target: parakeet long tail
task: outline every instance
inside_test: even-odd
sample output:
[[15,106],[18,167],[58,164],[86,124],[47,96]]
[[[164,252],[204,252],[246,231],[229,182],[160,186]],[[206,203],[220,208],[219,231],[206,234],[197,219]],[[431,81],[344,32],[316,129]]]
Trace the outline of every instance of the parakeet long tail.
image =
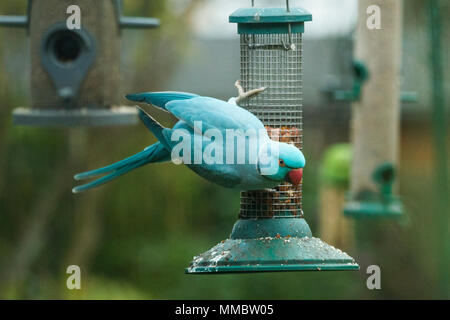
[[71,192],[77,193],[96,187],[112,180],[132,170],[152,162],[158,162],[170,160],[170,154],[161,143],[157,142],[138,153],[125,159],[104,167],[90,171],[81,173],[74,176],[75,180],[81,180],[94,177],[99,175],[106,174],[106,175],[88,183],[73,188]]
[[[78,186],[72,189],[72,193],[78,193],[96,187],[112,180],[132,170],[149,163],[166,161],[170,160],[170,149],[163,134],[164,127],[160,124],[142,109],[138,107],[138,111],[139,117],[145,125],[156,137],[160,141],[148,147],[142,151],[132,156],[105,167],[78,174],[73,177],[77,180],[81,180],[90,178],[105,174],[104,176],[83,185]],[[160,108],[165,109],[168,102],[175,100],[185,100],[194,98],[199,96],[191,93],[167,91],[169,92],[149,92],[125,95],[127,99],[133,101],[149,103]]]

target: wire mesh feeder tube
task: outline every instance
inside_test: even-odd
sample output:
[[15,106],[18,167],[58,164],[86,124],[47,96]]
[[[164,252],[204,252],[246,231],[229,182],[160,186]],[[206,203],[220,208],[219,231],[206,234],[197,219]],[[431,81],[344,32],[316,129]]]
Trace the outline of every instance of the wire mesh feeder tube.
[[[359,266],[349,255],[313,237],[310,228],[303,217],[301,186],[295,188],[290,184],[284,183],[272,190],[242,191],[239,218],[234,226],[229,239],[224,240],[209,250],[195,257],[185,272],[191,274],[238,272],[321,270],[358,270]],[[237,22],[240,36],[241,70],[241,84],[245,90],[263,87],[268,89],[240,105],[254,114],[264,123],[271,138],[283,142],[295,144],[298,148],[302,148],[302,33],[304,29],[304,21],[311,21],[311,15],[301,8],[291,8],[289,12],[284,8],[254,8],[238,9],[230,17],[230,22]]]
[[[241,106],[253,113],[263,122],[271,138],[282,142],[291,143],[302,149],[302,58],[301,33],[291,35],[285,34],[260,34],[254,35],[244,34],[240,36],[240,45],[241,63],[240,70],[242,87],[246,90],[253,88],[268,87],[265,91],[253,98],[242,103]],[[241,193],[240,218],[263,218],[302,217],[302,186],[294,187],[288,183],[283,183],[271,191],[264,190],[258,191],[245,191]],[[284,43],[290,43],[289,49],[284,48]]]

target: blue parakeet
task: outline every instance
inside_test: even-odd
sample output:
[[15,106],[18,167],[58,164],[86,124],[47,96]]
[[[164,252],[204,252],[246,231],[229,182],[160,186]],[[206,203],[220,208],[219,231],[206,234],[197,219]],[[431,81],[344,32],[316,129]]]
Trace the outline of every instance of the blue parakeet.
[[169,112],[180,120],[171,128],[165,128],[138,106],[139,117],[147,128],[156,136],[158,142],[147,147],[139,153],[105,167],[75,175],[76,181],[104,175],[100,178],[74,188],[72,192],[76,193],[96,187],[143,165],[151,163],[172,161],[176,163],[182,163],[202,177],[221,186],[243,190],[252,190],[273,188],[285,180],[297,186],[302,180],[302,169],[305,165],[305,158],[301,151],[292,144],[283,143],[270,139],[262,122],[250,112],[238,106],[238,102],[260,92],[266,88],[244,92],[237,81],[239,97],[231,99],[227,102],[209,97],[204,97],[189,93],[179,92],[151,92],[125,95],[128,100],[147,103]]

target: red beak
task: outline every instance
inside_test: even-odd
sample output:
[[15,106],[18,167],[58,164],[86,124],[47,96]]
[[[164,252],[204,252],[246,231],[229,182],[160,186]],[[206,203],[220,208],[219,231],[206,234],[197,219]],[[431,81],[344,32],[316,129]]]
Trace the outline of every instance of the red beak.
[[288,181],[295,187],[296,187],[301,183],[303,174],[303,169],[301,168],[299,169],[295,169],[291,170],[288,174]]

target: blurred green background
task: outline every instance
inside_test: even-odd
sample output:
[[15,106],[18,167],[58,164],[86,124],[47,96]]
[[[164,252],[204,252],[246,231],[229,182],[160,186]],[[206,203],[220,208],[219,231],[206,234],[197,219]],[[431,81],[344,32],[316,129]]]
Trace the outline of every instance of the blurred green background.
[[[205,251],[228,236],[239,212],[239,192],[225,189],[204,181],[188,169],[170,164],[157,164],[134,171],[113,182],[91,192],[77,195],[71,193],[73,174],[108,164],[140,150],[154,142],[155,138],[142,126],[77,129],[51,129],[13,126],[11,116],[13,108],[29,104],[29,66],[25,31],[0,28],[0,298],[13,299],[330,299],[362,299],[447,298],[438,269],[448,264],[435,218],[437,205],[433,172],[430,107],[409,116],[412,120],[405,122],[402,130],[400,192],[407,211],[401,220],[363,220],[356,222],[354,245],[344,249],[362,266],[360,272],[322,272],[215,275],[211,276],[185,275],[184,270],[194,255]],[[173,1],[152,1],[136,0],[126,2],[125,10],[128,15],[155,16],[162,19],[163,25],[156,31],[124,31],[121,93],[143,91],[184,89],[168,87],[172,74],[196,53],[190,37],[192,15],[207,1],[185,1],[173,11]],[[331,143],[348,141],[348,105],[327,109],[327,104],[310,111],[310,120],[305,116],[305,140],[304,151],[309,160],[304,179],[304,211],[314,235],[318,237],[319,223],[318,214],[319,166],[324,151]],[[66,285],[66,267],[71,264],[80,265],[82,272],[82,290],[67,290]],[[381,266],[382,290],[368,290],[366,286],[366,267],[373,264]],[[1,14],[18,14],[26,12],[26,1],[1,1],[0,9]],[[165,125],[173,124],[176,120],[166,114],[151,111]],[[427,14],[416,8],[414,14],[419,16]],[[232,83],[225,83],[226,87],[233,93]],[[232,72],[239,74],[237,63]],[[226,19],[231,12],[221,12]],[[448,77],[445,87],[448,96]],[[426,24],[418,26],[426,31]],[[449,75],[447,62],[445,76]],[[415,1],[419,5],[427,1]]]

